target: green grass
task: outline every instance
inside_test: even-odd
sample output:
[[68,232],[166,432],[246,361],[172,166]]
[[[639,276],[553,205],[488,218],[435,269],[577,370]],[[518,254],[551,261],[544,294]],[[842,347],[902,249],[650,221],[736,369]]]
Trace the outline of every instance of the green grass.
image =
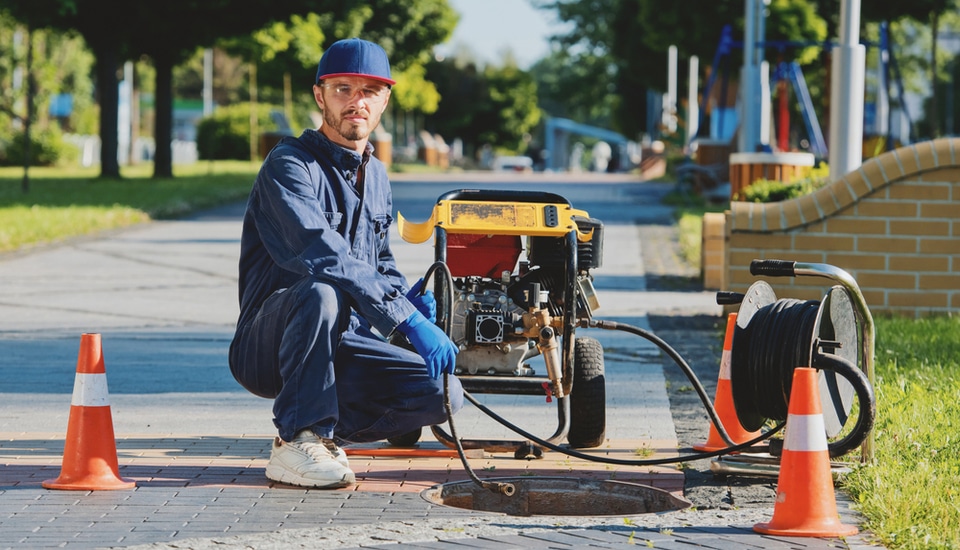
[[675,213],[678,229],[680,253],[683,259],[690,265],[698,269],[701,267],[702,229],[703,215],[708,212],[722,212],[728,208],[729,204],[713,204],[709,203],[701,197],[692,195],[675,192],[665,197],[663,202],[676,208]]
[[260,165],[247,162],[204,162],[192,165],[175,167],[175,178],[151,178],[152,166],[147,164],[122,169],[122,179],[98,179],[98,169],[60,168],[32,168],[29,173],[30,179],[29,191],[25,194],[21,188],[23,172],[20,168],[0,168],[0,253],[44,243],[56,242],[70,238],[128,226],[156,219],[174,218],[197,210],[244,199],[247,195]]
[[844,479],[844,484],[868,520],[868,526],[889,548],[960,548],[960,317],[937,317],[928,319],[877,318],[876,377],[877,420],[874,434],[876,439],[874,462],[858,468]]

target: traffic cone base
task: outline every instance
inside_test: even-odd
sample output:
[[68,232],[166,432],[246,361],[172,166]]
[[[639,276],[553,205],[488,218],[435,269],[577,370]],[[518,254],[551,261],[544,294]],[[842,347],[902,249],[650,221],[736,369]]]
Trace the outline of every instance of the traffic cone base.
[[[749,432],[743,428],[736,413],[732,395],[731,376],[732,341],[737,317],[737,313],[729,313],[728,315],[718,380],[715,394],[714,407],[724,429],[734,443],[739,444],[752,440],[760,435],[760,431]],[[703,452],[711,452],[726,448],[730,446],[725,442],[712,422],[710,422],[707,442],[692,446],[695,450]]]
[[120,478],[115,439],[108,397],[106,379],[99,334],[82,334],[75,382],[68,424],[61,472],[58,478],[42,482],[42,486],[49,489],[82,490],[110,490],[129,489],[136,486],[135,482]]
[[809,368],[798,368],[794,370],[792,389],[788,409],[788,417],[777,487],[777,495],[772,521],[755,524],[754,531],[764,534],[783,536],[812,537],[838,537],[851,536],[859,533],[856,526],[842,524],[838,518],[829,454],[819,396],[817,370]]

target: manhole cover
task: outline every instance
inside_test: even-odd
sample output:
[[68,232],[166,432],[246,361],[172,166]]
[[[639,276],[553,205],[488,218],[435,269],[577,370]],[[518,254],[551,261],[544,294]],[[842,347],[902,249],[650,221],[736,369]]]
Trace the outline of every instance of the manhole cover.
[[424,499],[435,504],[477,511],[495,512],[518,516],[545,515],[578,516],[615,516],[665,512],[679,510],[692,506],[691,502],[666,491],[639,484],[618,481],[560,477],[543,477],[539,478],[501,478],[484,480],[493,482],[512,483],[516,492],[510,497],[482,487],[470,480],[438,485],[425,490],[420,494]]

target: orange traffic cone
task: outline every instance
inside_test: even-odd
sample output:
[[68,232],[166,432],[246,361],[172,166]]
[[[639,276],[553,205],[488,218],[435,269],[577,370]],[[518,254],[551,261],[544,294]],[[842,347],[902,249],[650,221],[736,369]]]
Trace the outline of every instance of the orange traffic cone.
[[773,535],[815,537],[838,537],[855,535],[859,529],[855,526],[842,524],[838,517],[827,441],[819,394],[817,370],[811,368],[801,367],[794,370],[777,490],[777,495],[772,521],[756,524],[753,529],[760,533]]
[[[714,407],[723,426],[733,442],[737,444],[744,443],[759,436],[761,431],[748,432],[742,426],[737,416],[732,398],[731,378],[732,342],[738,313],[729,313],[728,316],[721,359],[719,377],[715,394]],[[694,450],[709,452],[723,449],[729,446],[722,438],[713,423],[711,421],[707,442],[693,446]]]
[[61,473],[57,479],[43,481],[42,486],[49,489],[82,490],[107,490],[128,489],[136,486],[135,482],[119,478],[117,452],[108,395],[105,370],[101,347],[100,334],[82,334],[81,342],[67,431]]

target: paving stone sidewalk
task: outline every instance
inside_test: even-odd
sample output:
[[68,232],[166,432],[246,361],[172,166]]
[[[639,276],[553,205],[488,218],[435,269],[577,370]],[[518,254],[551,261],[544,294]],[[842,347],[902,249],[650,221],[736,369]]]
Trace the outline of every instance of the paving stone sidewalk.
[[[659,514],[516,517],[436,505],[423,499],[419,491],[436,484],[467,479],[458,458],[369,457],[359,451],[349,456],[360,482],[348,490],[317,491],[272,484],[262,475],[270,446],[269,403],[242,393],[222,370],[235,307],[235,255],[239,232],[238,206],[180,221],[154,224],[90,241],[0,259],[0,370],[3,381],[0,409],[0,548],[464,548],[569,548],[643,546],[654,548],[859,548],[871,545],[869,532],[845,540],[769,537],[752,532],[752,524],[772,518],[775,480],[712,480],[700,462],[685,470],[667,466],[637,468],[600,465],[548,452],[542,460],[528,461],[488,454],[471,460],[480,477],[565,475],[636,482],[691,496],[697,508]],[[712,396],[719,361],[718,308],[695,283],[696,274],[677,257],[676,233],[668,212],[658,201],[670,186],[617,180],[568,185],[558,190],[579,207],[585,200],[601,219],[608,219],[605,264],[596,281],[605,316],[655,331],[690,357]],[[608,383],[608,441],[596,452],[617,457],[668,457],[706,437],[706,418],[667,387],[678,388],[672,368],[653,346],[624,334],[592,332],[604,344]],[[39,484],[59,474],[78,329],[102,325],[121,475],[139,484],[130,491],[50,491]],[[484,396],[489,406],[524,422],[531,431],[549,433],[556,416],[554,404],[524,402],[513,396]],[[437,196],[437,185],[402,182],[394,188],[398,203]],[[467,434],[489,434],[496,429],[482,415],[464,411],[457,422]],[[405,272],[412,274],[429,263],[431,251],[401,246]],[[839,494],[843,522],[862,523]],[[426,436],[422,446],[440,450],[439,445]]]

